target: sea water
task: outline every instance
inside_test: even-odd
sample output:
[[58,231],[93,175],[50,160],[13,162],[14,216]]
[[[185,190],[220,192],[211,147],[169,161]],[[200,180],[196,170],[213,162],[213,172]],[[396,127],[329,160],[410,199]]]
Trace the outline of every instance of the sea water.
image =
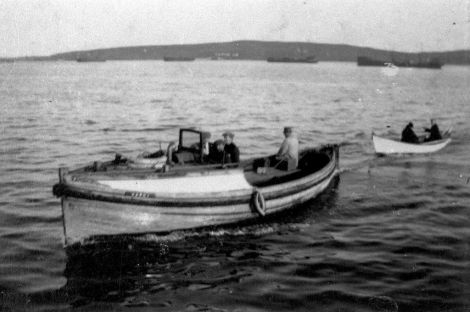
[[[192,62],[130,61],[95,63],[56,62],[21,62],[0,64],[0,307],[18,309],[65,310],[72,307],[106,310],[138,308],[151,311],[273,311],[461,311],[470,309],[470,71],[470,67],[445,65],[441,70],[361,67],[348,63],[289,64],[248,61],[198,61]],[[115,153],[133,157],[143,151],[154,151],[177,139],[180,127],[197,127],[211,132],[214,141],[225,131],[231,130],[244,158],[275,153],[282,139],[283,126],[294,126],[302,147],[333,143],[341,144],[341,176],[317,199],[279,217],[264,219],[255,224],[230,226],[200,231],[175,232],[164,236],[149,234],[135,238],[65,250],[60,201],[52,195],[52,185],[58,181],[57,168],[113,158]],[[417,132],[423,134],[422,127],[429,127],[429,118],[436,118],[442,131],[452,127],[452,143],[437,154],[379,158],[374,153],[370,133],[399,139],[401,129],[412,120]]]

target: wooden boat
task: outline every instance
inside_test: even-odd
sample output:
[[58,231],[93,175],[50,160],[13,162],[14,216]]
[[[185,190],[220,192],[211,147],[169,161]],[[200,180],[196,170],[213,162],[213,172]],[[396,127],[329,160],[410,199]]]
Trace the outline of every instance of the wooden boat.
[[175,230],[197,228],[231,223],[258,218],[284,210],[312,199],[325,190],[338,172],[339,150],[337,144],[315,149],[306,149],[301,152],[297,169],[286,171],[260,165],[264,159],[252,159],[240,163],[207,165],[202,163],[202,132],[191,129],[181,129],[178,150],[173,153],[169,147],[166,155],[176,163],[159,168],[131,168],[126,159],[118,157],[113,161],[98,163],[73,170],[59,169],[60,182],[54,186],[53,193],[61,199],[65,240],[66,245],[87,241],[94,238],[111,235],[149,233],[165,233]]
[[402,142],[389,139],[373,135],[373,140],[374,148],[376,153],[385,155],[388,154],[411,154],[428,153],[432,153],[440,150],[451,142],[451,138],[447,138],[440,140],[422,143],[416,144]]

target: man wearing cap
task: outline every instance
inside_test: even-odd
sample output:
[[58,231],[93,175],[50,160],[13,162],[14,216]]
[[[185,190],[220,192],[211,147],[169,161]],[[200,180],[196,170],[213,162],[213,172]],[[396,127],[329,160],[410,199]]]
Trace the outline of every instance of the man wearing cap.
[[284,134],[285,138],[281,145],[280,149],[276,155],[276,161],[284,161],[287,163],[286,167],[289,168],[289,167],[296,168],[298,164],[299,152],[299,144],[298,140],[294,135],[292,127],[284,127]]
[[237,146],[233,143],[234,134],[232,132],[228,131],[223,134],[225,144],[225,148],[224,149],[226,154],[229,159],[229,162],[236,163],[240,162],[239,157],[239,150]]

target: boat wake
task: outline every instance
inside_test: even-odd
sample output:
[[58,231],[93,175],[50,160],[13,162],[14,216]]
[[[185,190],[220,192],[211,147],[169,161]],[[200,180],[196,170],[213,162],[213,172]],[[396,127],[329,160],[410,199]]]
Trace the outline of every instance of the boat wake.
[[[125,235],[105,237],[99,237],[91,238],[67,247],[68,252],[74,253],[82,249],[86,249],[90,248],[97,249],[106,249],[111,248],[116,245],[128,245],[126,246],[143,245],[157,247],[163,244],[183,242],[181,241],[199,239],[211,239],[225,237],[239,237],[243,236],[258,237],[281,232],[298,232],[310,225],[309,223],[289,223],[287,219],[284,223],[270,221],[265,221],[265,223],[261,223],[246,225],[228,225],[224,227],[195,230],[188,230],[176,231],[166,234],[147,233],[138,235]],[[268,218],[271,220],[274,218]]]
[[257,237],[279,232],[281,231],[296,232],[308,226],[308,223],[291,223],[289,224],[275,223],[269,224],[256,224],[238,227],[212,229],[197,231],[176,231],[166,235],[150,234],[145,234],[141,236],[135,237],[135,242],[150,243],[175,242],[191,238],[206,238],[215,237],[246,236],[248,235]]

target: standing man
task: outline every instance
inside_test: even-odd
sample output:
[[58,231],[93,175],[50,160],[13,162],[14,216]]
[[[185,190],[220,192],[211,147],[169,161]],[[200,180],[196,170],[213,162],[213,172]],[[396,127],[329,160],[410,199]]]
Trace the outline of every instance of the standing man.
[[293,169],[297,168],[298,164],[299,152],[299,144],[298,140],[294,134],[292,127],[285,127],[283,132],[285,137],[277,154],[276,155],[276,160],[281,161],[285,161],[288,163],[287,170]]
[[233,143],[234,134],[233,133],[228,131],[223,134],[225,145],[224,149],[226,154],[229,159],[229,162],[233,163],[237,163],[240,161],[239,156],[239,150],[237,146]]

